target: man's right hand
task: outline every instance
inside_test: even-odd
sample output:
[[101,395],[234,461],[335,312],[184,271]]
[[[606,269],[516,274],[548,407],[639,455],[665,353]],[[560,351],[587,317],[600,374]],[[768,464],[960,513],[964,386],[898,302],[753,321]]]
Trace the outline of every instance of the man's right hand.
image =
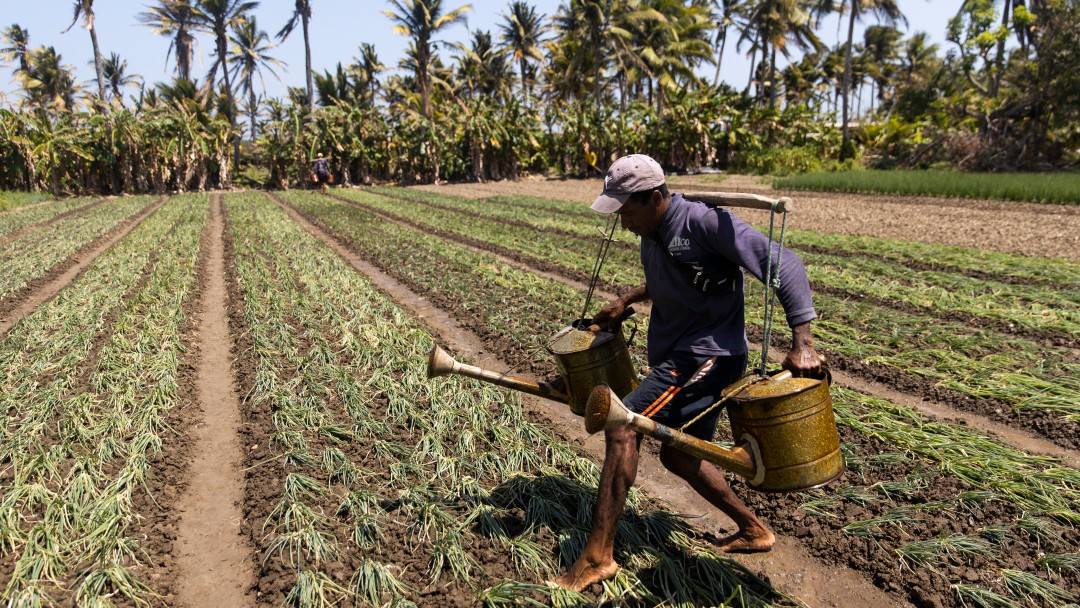
[[617,327],[626,311],[627,305],[620,297],[600,309],[592,319],[593,324],[610,331],[614,331]]

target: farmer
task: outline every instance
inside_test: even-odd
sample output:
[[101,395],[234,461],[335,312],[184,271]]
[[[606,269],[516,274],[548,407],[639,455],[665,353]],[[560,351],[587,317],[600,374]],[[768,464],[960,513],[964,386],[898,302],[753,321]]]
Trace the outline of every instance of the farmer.
[[[677,430],[718,400],[722,390],[744,374],[748,351],[744,321],[743,267],[760,280],[765,276],[771,240],[727,211],[669,194],[661,166],[649,156],[634,154],[617,159],[607,171],[603,193],[591,204],[594,211],[619,214],[622,227],[641,237],[640,253],[646,282],[602,308],[592,320],[603,327],[614,325],[629,305],[652,299],[647,349],[651,373],[622,402],[629,409]],[[555,583],[577,591],[614,576],[619,568],[613,557],[614,536],[629,488],[635,479],[642,436],[625,425],[605,431],[606,449],[591,532],[581,556]],[[732,491],[715,465],[667,445],[660,448],[660,462],[736,523],[738,531],[715,542],[720,550],[730,552],[761,552],[770,550],[775,541],[773,533]],[[779,298],[792,331],[792,345],[782,365],[798,376],[819,375],[821,364],[812,343],[810,321],[816,317],[803,261],[786,248],[781,255]],[[713,438],[721,407],[682,431],[704,440]]]
[[327,159],[321,151],[316,158],[312,162],[312,181],[324,191],[327,189],[327,185],[332,181],[330,173],[329,164]]

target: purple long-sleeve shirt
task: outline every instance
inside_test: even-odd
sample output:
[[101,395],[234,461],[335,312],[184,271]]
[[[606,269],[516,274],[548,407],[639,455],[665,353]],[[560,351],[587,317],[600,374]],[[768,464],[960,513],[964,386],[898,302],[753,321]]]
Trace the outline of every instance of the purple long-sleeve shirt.
[[[760,280],[765,276],[770,242],[767,237],[725,209],[687,200],[679,193],[674,193],[656,234],[641,238],[641,257],[649,295],[653,302],[648,339],[648,356],[650,365],[659,365],[671,352],[690,352],[701,355],[741,355],[748,351],[744,315],[743,268]],[[794,327],[816,318],[804,265],[797,255],[785,248],[781,257],[779,300],[785,311],[788,325]],[[733,289],[707,294],[697,290],[668,258],[685,262],[705,262],[706,272],[716,281],[732,281]],[[779,249],[774,244],[772,248],[774,263]]]

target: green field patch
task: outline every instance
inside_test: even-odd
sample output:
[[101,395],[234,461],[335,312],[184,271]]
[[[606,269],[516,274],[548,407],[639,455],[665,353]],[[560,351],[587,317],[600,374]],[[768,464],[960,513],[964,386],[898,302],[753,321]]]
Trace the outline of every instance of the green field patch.
[[2,212],[54,199],[49,193],[33,192],[0,191],[0,212]]
[[922,171],[892,170],[852,170],[836,172],[816,172],[776,179],[772,184],[778,189],[894,194],[1018,201],[1072,205],[1080,203],[1080,174],[1072,173],[968,173],[930,170]]

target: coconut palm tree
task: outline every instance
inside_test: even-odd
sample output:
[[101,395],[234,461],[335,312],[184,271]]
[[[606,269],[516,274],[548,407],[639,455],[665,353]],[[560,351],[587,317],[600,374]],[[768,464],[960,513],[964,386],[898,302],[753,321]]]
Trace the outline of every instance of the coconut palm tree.
[[110,56],[103,61],[103,72],[110,91],[114,99],[118,101],[122,107],[124,106],[122,88],[130,86],[138,86],[142,76],[135,74],[127,74],[127,61],[122,59],[117,53],[111,53]]
[[460,88],[466,97],[501,97],[511,90],[512,69],[506,64],[506,54],[494,44],[490,32],[482,30],[473,32],[469,49],[460,44],[457,49],[462,53],[457,58],[458,65],[457,76]]
[[159,0],[157,5],[149,7],[147,11],[136,14],[136,19],[140,24],[151,28],[154,33],[171,38],[166,61],[174,51],[176,55],[176,71],[180,78],[191,80],[192,76],[191,72],[194,56],[194,48],[196,41],[193,33],[199,24],[199,13],[189,0]]
[[694,70],[702,61],[711,61],[712,47],[709,42],[710,25],[707,9],[702,5],[686,5],[680,0],[644,0],[634,12],[619,11],[620,17],[642,15],[619,28],[613,27],[613,32],[618,31],[622,37],[629,36],[630,45],[647,75],[649,90],[655,90],[657,110],[661,110],[665,103],[665,94],[684,87],[688,83],[698,83]]
[[17,75],[28,96],[29,104],[36,107],[42,114],[59,114],[74,108],[76,96],[80,93],[70,67],[62,63],[62,58],[52,46],[33,49],[28,58],[28,70]]
[[254,0],[197,0],[196,8],[199,27],[214,37],[215,45],[215,60],[208,73],[207,87],[212,90],[217,72],[220,66],[230,104],[235,103],[227,65],[229,33],[230,29],[246,20],[249,12],[258,7],[259,2]]
[[[621,2],[616,7],[611,0],[570,0],[561,5],[553,20],[555,29],[558,33],[558,40],[554,42],[565,47],[562,53],[569,62],[563,76],[579,79],[586,78],[586,73],[591,75],[592,92],[595,100],[600,101],[603,84],[602,79],[606,63],[605,59],[610,49],[610,14],[618,14],[625,8]],[[566,50],[574,50],[568,54]]]
[[104,100],[106,91],[102,59],[98,41],[95,23],[95,15],[93,9],[93,0],[75,0],[74,5],[74,16],[72,22],[65,31],[65,33],[70,30],[81,17],[83,18],[83,25],[90,33],[94,56],[94,62],[98,85],[98,93],[99,99]]
[[804,51],[821,52],[824,48],[815,32],[816,23],[814,18],[820,5],[813,0],[760,0],[753,8],[748,20],[749,26],[744,32],[741,42],[753,31],[757,43],[751,52],[761,49],[761,64],[766,75],[765,80],[768,84],[769,106],[775,105],[778,92],[776,68],[776,55],[778,51],[786,57],[790,57],[789,43]]
[[[231,84],[227,61],[228,55],[227,51],[228,33],[231,28],[247,20],[249,12],[258,7],[259,2],[254,0],[197,0],[198,17],[200,28],[212,35],[215,40],[215,61],[208,74],[207,89],[213,91],[216,71],[220,66],[224,81],[227,114],[230,126],[236,128],[236,110],[235,93]],[[234,136],[234,160],[239,161],[240,139]],[[237,167],[239,162],[234,162],[232,166]]]
[[247,107],[250,121],[250,138],[254,144],[256,133],[256,119],[258,107],[253,79],[257,76],[265,89],[262,74],[264,68],[278,78],[273,66],[285,66],[284,62],[267,54],[274,47],[265,31],[258,30],[256,18],[252,17],[239,23],[233,25],[229,58],[232,76],[238,80],[240,90],[248,95]]
[[379,86],[377,77],[380,72],[384,71],[386,66],[379,61],[378,55],[373,44],[369,43],[361,43],[359,47],[360,53],[360,58],[353,57],[353,63],[361,78],[366,85],[367,93],[367,102],[369,106],[374,106],[375,100],[375,93]]
[[395,10],[387,10],[383,12],[396,24],[393,29],[396,33],[412,37],[412,59],[415,63],[415,80],[421,96],[422,114],[427,118],[431,117],[430,91],[431,67],[435,42],[432,38],[440,31],[454,24],[465,21],[465,13],[473,8],[470,3],[444,13],[442,0],[388,0]]
[[540,47],[542,37],[546,29],[543,14],[537,14],[536,9],[523,0],[514,0],[510,5],[510,13],[502,15],[504,21],[499,26],[501,33],[500,37],[505,47],[512,54],[512,59],[518,63],[522,89],[527,105],[531,94],[531,84],[527,78],[527,63],[531,60],[538,62],[543,61],[543,53]]
[[309,33],[309,23],[312,15],[311,4],[310,0],[295,0],[294,10],[290,19],[276,35],[279,40],[284,42],[294,29],[299,21],[301,23],[304,40],[305,52],[305,74],[307,90],[307,94],[309,101],[309,111],[314,111],[313,80]]
[[715,21],[716,34],[714,46],[716,55],[713,85],[719,85],[722,61],[730,27],[734,26],[740,29],[739,20],[741,13],[745,11],[750,2],[737,0],[713,0],[715,11],[713,15]]
[[844,75],[842,97],[842,136],[841,157],[846,159],[850,154],[849,108],[852,80],[851,65],[853,50],[853,36],[855,23],[861,20],[864,13],[869,13],[875,16],[879,22],[883,21],[890,25],[894,25],[899,22],[907,24],[907,20],[901,12],[897,5],[896,0],[845,0],[849,11],[847,42],[845,52]]
[[884,102],[887,94],[886,88],[893,80],[898,69],[899,45],[902,35],[896,28],[878,25],[874,25],[867,28],[864,32],[864,55],[866,62],[866,68],[876,91],[872,99],[876,98],[880,102]]
[[0,57],[5,61],[19,63],[15,73],[28,71],[30,51],[28,30],[24,29],[17,24],[13,24],[0,33],[0,42],[6,46],[0,49]]
[[937,44],[929,43],[928,34],[920,31],[915,33],[904,42],[903,51],[901,58],[902,70],[905,80],[909,84],[917,81],[929,79],[928,75],[936,66],[938,62],[937,52],[939,48]]

